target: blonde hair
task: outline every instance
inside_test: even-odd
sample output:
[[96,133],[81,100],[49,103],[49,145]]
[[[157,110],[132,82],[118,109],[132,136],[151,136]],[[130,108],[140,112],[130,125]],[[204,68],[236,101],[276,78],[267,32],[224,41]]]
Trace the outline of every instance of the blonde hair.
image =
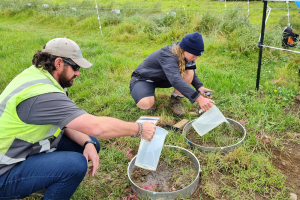
[[184,54],[184,50],[178,45],[173,45],[171,48],[171,52],[175,55],[177,56],[178,60],[178,65],[180,73],[182,78],[184,78],[185,72],[185,67],[186,63]]

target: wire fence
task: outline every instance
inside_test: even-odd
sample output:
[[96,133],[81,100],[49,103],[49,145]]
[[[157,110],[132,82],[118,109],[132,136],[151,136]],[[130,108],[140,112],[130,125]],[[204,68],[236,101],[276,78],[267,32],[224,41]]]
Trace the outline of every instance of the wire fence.
[[[16,11],[16,12],[28,9],[36,9],[38,12],[45,13],[56,16],[60,16],[60,15],[77,17],[79,20],[88,17],[93,17],[98,20],[98,26],[102,35],[102,28],[115,23],[114,21],[121,21],[124,17],[132,15],[136,13],[148,17],[153,14],[167,15],[174,18],[178,17],[179,18],[185,14],[192,14],[201,15],[206,12],[214,13],[212,14],[217,15],[229,11],[239,11],[244,12],[246,17],[252,17],[262,13],[262,2],[258,1],[211,1],[207,0],[201,1],[192,0],[188,1],[183,0],[179,1],[155,1],[131,1],[115,3],[113,1],[95,0],[68,0],[64,1],[52,0],[1,0],[0,5],[0,11],[4,11],[8,9]],[[272,12],[276,11],[283,13],[281,16],[274,13],[270,18],[287,17],[286,24],[290,24],[290,20],[293,22],[299,18],[291,17],[292,12],[294,16],[300,10],[294,2],[269,2],[268,6],[272,7]]]
[[[84,18],[90,16],[96,16],[99,22],[99,27],[102,34],[101,17],[110,13],[117,14],[126,14],[139,13],[145,15],[155,13],[162,13],[176,15],[176,12],[185,12],[189,14],[195,14],[212,11],[216,14],[220,14],[221,12],[234,10],[235,11],[240,11],[247,12],[248,17],[254,13],[258,13],[262,8],[262,3],[258,1],[207,1],[198,1],[194,0],[188,1],[179,1],[175,3],[175,1],[150,1],[152,2],[144,1],[132,1],[115,3],[115,2],[100,0],[86,0],[60,1],[60,3],[56,0],[5,0],[1,0],[0,5],[0,12],[9,9],[17,12],[29,9],[36,9],[40,12],[50,13],[56,15],[63,14],[69,16],[75,16],[80,18]],[[275,2],[271,9],[276,10],[280,10],[282,11],[287,9],[285,2]],[[297,9],[299,8],[295,5],[290,5],[287,12]],[[290,16],[288,12],[288,18]]]
[[[262,10],[261,1],[212,1],[214,2],[208,1],[197,1],[197,3],[178,2],[172,1],[159,1],[155,2],[139,1],[132,2],[116,3],[108,1],[92,1],[65,1],[59,4],[55,1],[51,0],[45,1],[34,0],[22,1],[1,0],[0,4],[2,8],[16,8],[22,6],[34,7],[38,7],[46,9],[71,9],[75,10],[82,9],[90,9],[95,10],[96,6],[100,10],[111,10],[115,9],[124,10],[129,10],[133,9],[138,10],[180,10],[191,11],[230,10],[245,10],[249,11],[254,10]],[[278,4],[272,9],[287,9],[285,2],[271,2]],[[291,10],[299,8],[295,5],[289,7],[290,11]],[[294,4],[294,2],[290,2],[290,4]]]

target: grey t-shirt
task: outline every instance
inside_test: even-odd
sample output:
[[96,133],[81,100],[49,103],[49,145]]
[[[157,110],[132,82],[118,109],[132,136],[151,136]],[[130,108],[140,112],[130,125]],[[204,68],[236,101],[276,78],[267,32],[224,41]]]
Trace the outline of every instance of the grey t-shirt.
[[24,122],[30,124],[34,124],[43,125],[47,124],[58,125],[62,129],[70,122],[77,117],[87,113],[87,112],[79,108],[72,102],[70,98],[65,95],[61,93],[47,93],[27,99],[20,103],[17,107],[17,112],[20,119]]

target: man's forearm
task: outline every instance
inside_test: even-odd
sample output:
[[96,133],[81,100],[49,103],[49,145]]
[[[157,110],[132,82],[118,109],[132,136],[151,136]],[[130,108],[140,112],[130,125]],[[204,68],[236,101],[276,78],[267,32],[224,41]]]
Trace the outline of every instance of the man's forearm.
[[139,126],[137,123],[131,122],[126,122],[115,118],[107,117],[99,117],[88,114],[84,114],[71,121],[71,122],[66,125],[66,127],[76,130],[85,134],[93,136],[98,138],[99,139],[107,139],[120,137],[127,136],[131,136],[136,135],[139,131]]
[[82,146],[83,146],[86,141],[91,140],[91,138],[87,135],[78,131],[74,130],[70,128],[65,128],[64,130],[64,134],[73,141]]

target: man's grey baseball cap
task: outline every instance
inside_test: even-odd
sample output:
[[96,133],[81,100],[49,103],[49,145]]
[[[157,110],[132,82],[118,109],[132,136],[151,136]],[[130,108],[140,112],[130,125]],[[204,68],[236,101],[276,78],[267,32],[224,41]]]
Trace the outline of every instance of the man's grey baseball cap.
[[73,41],[67,38],[56,38],[51,40],[47,43],[42,51],[42,52],[46,52],[52,55],[62,57],[69,58],[82,68],[88,68],[92,66],[92,65],[90,62],[83,58],[81,51],[78,45]]

